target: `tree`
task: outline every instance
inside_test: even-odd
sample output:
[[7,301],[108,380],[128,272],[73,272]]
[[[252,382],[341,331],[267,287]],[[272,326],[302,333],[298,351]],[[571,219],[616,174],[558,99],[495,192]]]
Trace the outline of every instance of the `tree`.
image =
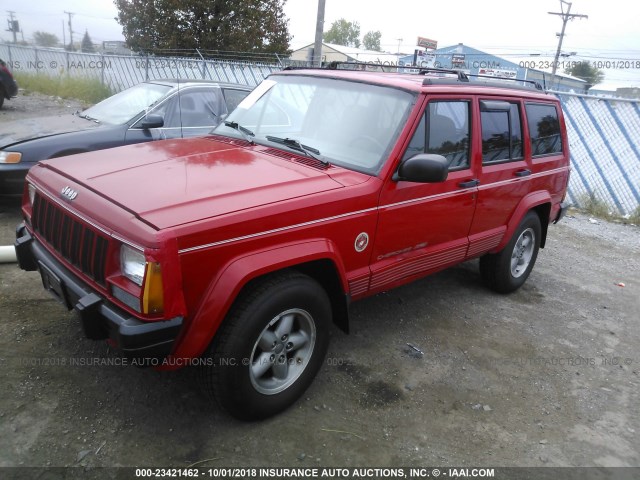
[[380,43],[381,39],[381,31],[369,31],[364,35],[363,40],[363,45],[365,49],[370,50],[377,51],[381,51],[381,47]]
[[59,38],[54,34],[46,32],[41,31],[37,31],[33,33],[34,40],[36,45],[44,47],[55,47],[59,42]]
[[195,49],[251,52],[284,53],[288,51],[290,36],[288,30],[288,20],[285,16],[283,8],[286,0],[114,0],[118,10],[117,20],[123,27],[123,34],[129,46],[135,51],[152,51],[160,49]]
[[604,72],[593,66],[588,62],[578,62],[571,66],[565,69],[565,73],[584,80],[591,86],[601,83],[604,79]]
[[329,30],[323,33],[323,40],[328,43],[333,43],[338,45],[349,46],[359,48],[360,44],[359,35],[360,37],[360,26],[358,22],[349,22],[342,18],[333,22]]
[[81,45],[81,51],[84,53],[94,53],[95,49],[87,30],[85,30],[85,33],[82,40]]

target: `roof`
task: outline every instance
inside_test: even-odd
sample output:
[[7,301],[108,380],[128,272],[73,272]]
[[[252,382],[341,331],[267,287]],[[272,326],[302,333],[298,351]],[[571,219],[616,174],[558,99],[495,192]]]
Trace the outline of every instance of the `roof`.
[[174,87],[179,86],[211,85],[217,85],[221,87],[232,87],[251,90],[255,87],[242,84],[227,82],[222,82],[214,80],[202,79],[177,79],[173,78],[171,79],[151,79],[140,83],[152,83],[161,84]]
[[549,94],[532,88],[520,87],[513,85],[501,85],[495,82],[462,82],[449,78],[429,77],[424,75],[404,73],[355,70],[318,69],[292,69],[278,72],[271,75],[296,75],[315,76],[361,82],[393,87],[416,92],[421,92],[426,90],[439,93],[460,93],[461,89],[470,94],[490,94],[508,96],[525,96],[529,98],[549,99]]

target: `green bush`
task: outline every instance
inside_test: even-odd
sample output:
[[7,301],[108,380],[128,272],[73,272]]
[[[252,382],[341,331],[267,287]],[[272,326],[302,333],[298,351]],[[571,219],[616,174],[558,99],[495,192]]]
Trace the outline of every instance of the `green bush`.
[[74,98],[90,105],[94,104],[112,95],[113,93],[108,86],[102,84],[99,79],[77,78],[64,75],[54,77],[44,74],[37,74],[14,72],[14,75],[19,86],[27,92],[37,92],[63,98]]
[[615,216],[608,205],[605,202],[594,195],[585,194],[580,197],[578,204],[580,209],[593,216],[601,219],[612,220]]

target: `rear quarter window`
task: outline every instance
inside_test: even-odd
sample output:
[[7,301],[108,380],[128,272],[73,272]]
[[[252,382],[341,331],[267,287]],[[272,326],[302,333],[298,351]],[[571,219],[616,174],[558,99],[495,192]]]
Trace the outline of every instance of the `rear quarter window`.
[[557,109],[555,105],[549,104],[532,104],[530,103],[526,105],[526,112],[531,142],[531,148],[532,156],[552,155],[563,151],[561,132]]

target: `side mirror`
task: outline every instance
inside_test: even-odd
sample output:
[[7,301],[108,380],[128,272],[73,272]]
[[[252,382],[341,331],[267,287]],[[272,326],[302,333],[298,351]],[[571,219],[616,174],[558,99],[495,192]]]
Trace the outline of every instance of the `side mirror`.
[[154,114],[149,114],[137,125],[141,128],[144,129],[159,128],[164,126],[164,119],[162,115]]
[[405,181],[421,183],[436,183],[446,181],[448,174],[449,161],[445,157],[435,154],[418,154],[402,162],[392,179],[395,181]]

